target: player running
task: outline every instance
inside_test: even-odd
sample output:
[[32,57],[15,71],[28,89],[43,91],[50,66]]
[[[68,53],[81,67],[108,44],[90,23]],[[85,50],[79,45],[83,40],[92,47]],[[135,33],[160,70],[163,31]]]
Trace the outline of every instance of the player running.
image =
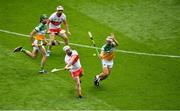
[[99,86],[100,81],[101,81],[107,78],[110,73],[111,70],[113,66],[113,60],[115,56],[115,49],[118,45],[118,42],[115,38],[113,33],[112,32],[110,37],[109,35],[106,39],[106,44],[102,46],[100,55],[99,56],[102,61],[103,69],[103,70],[100,74],[95,76],[94,83],[96,86]]
[[[66,19],[66,15],[63,12],[64,10],[62,6],[58,6],[56,9],[56,13],[55,11],[49,18],[49,29],[48,33],[49,31],[50,41],[50,46],[48,48],[47,52],[47,56],[50,56],[50,52],[52,45],[54,45],[58,44],[55,40],[55,35],[57,35],[61,36],[64,40],[65,45],[68,45],[69,41],[68,40],[68,36],[67,37],[66,33],[69,35],[71,35],[70,30],[69,32],[68,24]],[[61,24],[63,21],[66,31],[61,28]]]
[[73,79],[74,79],[76,86],[77,94],[79,98],[82,98],[81,87],[80,78],[83,74],[83,69],[80,63],[79,55],[78,54],[76,50],[72,50],[69,46],[64,46],[63,50],[66,52],[65,60],[66,66],[64,68],[65,70],[69,70]]
[[47,25],[48,17],[44,14],[40,16],[40,24],[36,27],[35,28],[30,34],[30,37],[33,48],[32,52],[29,51],[20,46],[14,49],[14,52],[22,52],[29,56],[29,57],[34,58],[37,56],[38,51],[40,51],[42,55],[41,65],[39,73],[40,73],[44,74],[48,72],[45,70],[44,69],[45,63],[47,59],[46,55],[46,51],[44,46],[46,45],[46,40],[45,35],[47,31]]

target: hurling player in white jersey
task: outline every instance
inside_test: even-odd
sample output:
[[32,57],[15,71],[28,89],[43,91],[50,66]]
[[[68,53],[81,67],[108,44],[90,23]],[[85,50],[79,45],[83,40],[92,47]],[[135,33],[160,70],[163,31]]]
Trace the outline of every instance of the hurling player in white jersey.
[[81,98],[82,98],[81,87],[80,78],[83,74],[83,69],[80,63],[79,56],[76,50],[73,50],[69,47],[71,46],[64,46],[63,50],[66,52],[65,60],[66,66],[64,68],[65,70],[69,70],[71,74],[71,75],[74,80],[76,84],[76,88],[78,97]]
[[[55,40],[55,36],[57,35],[62,37],[64,41],[65,45],[69,45],[67,44],[69,43],[67,34],[70,35],[71,35],[70,30],[69,32],[68,24],[66,19],[66,15],[63,12],[64,10],[62,6],[58,6],[56,9],[56,13],[55,11],[49,18],[49,29],[48,33],[49,31],[50,40],[49,42],[50,46],[48,48],[47,52],[47,56],[51,55],[50,54],[50,52],[52,45],[56,45],[58,44]],[[64,24],[64,28],[65,26],[66,31],[61,28],[61,24],[63,22]]]

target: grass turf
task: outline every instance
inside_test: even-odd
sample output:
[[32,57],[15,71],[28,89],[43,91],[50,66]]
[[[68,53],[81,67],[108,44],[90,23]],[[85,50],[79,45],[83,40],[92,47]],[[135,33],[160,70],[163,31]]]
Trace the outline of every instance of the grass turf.
[[[97,57],[91,56],[96,50],[73,46],[71,46],[79,52],[82,64],[85,70],[85,74],[82,80],[82,86],[84,97],[82,100],[75,98],[75,93],[74,84],[68,72],[59,72],[54,74],[50,73],[47,75],[40,75],[36,72],[39,70],[40,56],[38,56],[37,60],[32,60],[24,55],[22,54],[13,54],[12,51],[16,46],[22,45],[27,49],[31,50],[30,42],[28,38],[15,35],[11,35],[0,32],[0,52],[0,79],[0,109],[86,109],[179,109],[180,99],[179,93],[180,89],[179,85],[180,59],[174,58],[155,57],[139,55],[134,55],[122,53],[117,53],[113,69],[109,78],[101,83],[101,87],[97,88],[93,86],[93,77],[101,71],[101,64]],[[111,32],[114,31],[120,43],[119,49],[153,53],[172,54],[179,55],[179,21],[179,16],[178,12],[180,4],[179,0],[169,0],[171,1],[161,0],[154,1],[146,0],[120,0],[114,1],[102,0],[79,0],[75,1],[71,0],[53,1],[49,0],[27,1],[23,0],[5,1],[2,0],[0,7],[0,29],[4,29],[21,33],[28,34],[38,23],[39,15],[43,13],[51,14],[57,5],[62,4],[64,7],[72,34],[70,41],[75,43],[91,45],[87,35],[87,31],[92,31],[99,47],[104,44],[105,37]],[[52,55],[47,62],[46,69],[50,71],[54,67],[64,67],[64,55],[62,45],[54,48]]]

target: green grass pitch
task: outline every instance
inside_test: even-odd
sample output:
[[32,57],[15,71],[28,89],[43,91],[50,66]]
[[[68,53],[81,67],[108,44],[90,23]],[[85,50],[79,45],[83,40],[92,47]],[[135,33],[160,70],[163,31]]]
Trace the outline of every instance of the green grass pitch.
[[[140,55],[117,52],[113,68],[111,74],[107,80],[101,82],[101,87],[94,87],[93,82],[93,78],[97,73],[101,72],[101,63],[98,58],[93,56],[95,49],[73,46],[71,47],[77,50],[80,55],[81,63],[86,73],[82,78],[82,88],[84,99],[77,99],[75,93],[74,82],[68,72],[63,71],[55,73],[49,73],[46,75],[41,75],[37,73],[39,69],[40,61],[41,57],[39,55],[35,61],[21,53],[15,54],[11,52],[15,47],[21,45],[30,50],[32,49],[29,38],[21,36],[0,32],[0,110],[12,109],[16,110],[33,109],[31,110],[43,109],[47,110],[56,109],[72,109],[81,110],[85,109],[100,110],[110,110],[114,109],[118,110],[129,109],[145,110],[158,109],[168,110],[169,109],[180,109],[180,58],[176,58],[152,56]],[[86,32],[91,31],[99,48],[106,42],[104,40],[109,33],[114,32],[120,44],[118,50],[124,50],[157,54],[172,55],[180,55],[180,7],[180,0],[0,0],[0,29],[11,31],[24,34],[29,34],[38,23],[40,15],[46,13],[48,16],[55,11],[56,6],[61,5],[64,7],[71,33],[70,42],[79,44],[92,45]],[[63,45],[52,48],[52,56],[49,57],[45,68],[49,71],[53,68],[58,67],[62,67],[65,65],[64,60],[64,53],[62,50]]]

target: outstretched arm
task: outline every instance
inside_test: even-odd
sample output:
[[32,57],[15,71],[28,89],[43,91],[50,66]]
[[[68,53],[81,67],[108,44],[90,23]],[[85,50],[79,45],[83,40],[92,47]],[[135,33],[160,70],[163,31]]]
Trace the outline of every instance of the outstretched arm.
[[66,31],[68,35],[72,35],[71,34],[69,30],[68,24],[66,20],[62,21],[64,22],[64,24]]
[[115,38],[114,33],[111,33],[112,40],[115,42],[116,46],[120,45],[119,44],[117,40]]

